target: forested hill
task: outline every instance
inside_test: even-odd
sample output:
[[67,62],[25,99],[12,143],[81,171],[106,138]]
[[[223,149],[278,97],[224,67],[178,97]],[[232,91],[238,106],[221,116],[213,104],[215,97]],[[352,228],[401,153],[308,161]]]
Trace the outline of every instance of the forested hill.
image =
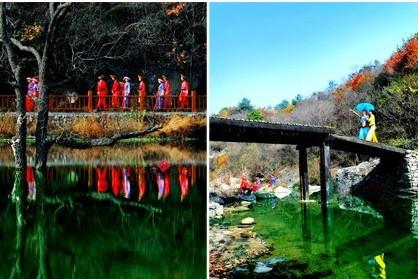
[[340,134],[357,136],[358,130],[358,118],[350,111],[358,102],[370,102],[376,106],[377,134],[380,140],[387,143],[408,148],[418,147],[418,34],[408,40],[398,49],[382,64],[376,61],[371,65],[365,65],[358,71],[349,75],[344,83],[338,84],[332,81],[322,92],[314,92],[309,97],[303,98],[300,94],[290,101],[284,99],[274,107],[254,108],[249,98],[243,98],[236,107],[224,108],[217,114],[222,117],[246,118],[252,120],[264,120],[280,122],[292,122],[310,124],[334,126]]
[[[72,3],[58,27],[51,62],[51,84],[47,87],[60,91],[69,90],[73,92],[84,93],[96,85],[98,74],[104,74],[108,80],[110,74],[116,74],[121,81],[123,76],[129,76],[133,82],[137,82],[137,74],[143,74],[148,82],[151,93],[155,92],[153,87],[157,85],[157,77],[166,74],[172,82],[172,92],[177,92],[181,72],[192,80],[191,87],[199,92],[206,91],[206,3],[85,3]],[[7,20],[11,36],[20,41],[23,45],[32,46],[39,51],[45,38],[49,20],[48,16],[49,3],[6,3]],[[11,85],[13,80],[8,64],[6,55],[0,55],[0,94],[13,93]],[[30,77],[38,75],[35,58],[27,54],[23,67],[23,74]]]

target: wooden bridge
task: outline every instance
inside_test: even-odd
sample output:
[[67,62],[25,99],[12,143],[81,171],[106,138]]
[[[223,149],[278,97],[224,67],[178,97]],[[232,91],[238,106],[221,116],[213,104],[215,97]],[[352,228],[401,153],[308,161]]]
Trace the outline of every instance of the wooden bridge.
[[381,144],[376,144],[357,139],[358,138],[335,135],[335,129],[328,127],[293,124],[276,123],[257,121],[250,121],[210,117],[210,141],[246,142],[274,144],[283,144],[296,145],[299,152],[299,165],[301,192],[301,198],[304,200],[308,199],[308,183],[307,148],[315,146],[320,147],[320,171],[321,193],[321,201],[326,204],[330,198],[330,149],[368,155],[385,159],[402,159],[406,154],[406,150]]

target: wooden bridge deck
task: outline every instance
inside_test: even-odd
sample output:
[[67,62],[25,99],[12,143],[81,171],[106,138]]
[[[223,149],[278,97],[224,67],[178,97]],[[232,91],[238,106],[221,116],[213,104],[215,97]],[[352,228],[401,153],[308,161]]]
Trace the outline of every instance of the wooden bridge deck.
[[244,142],[266,143],[277,144],[287,144],[307,147],[316,146],[320,146],[326,142],[332,149],[337,150],[380,157],[393,156],[404,156],[407,152],[403,149],[381,144],[377,144],[369,142],[353,137],[335,135],[335,129],[330,127],[306,125],[287,123],[278,123],[259,121],[252,121],[211,117],[210,120],[210,140],[215,141]]

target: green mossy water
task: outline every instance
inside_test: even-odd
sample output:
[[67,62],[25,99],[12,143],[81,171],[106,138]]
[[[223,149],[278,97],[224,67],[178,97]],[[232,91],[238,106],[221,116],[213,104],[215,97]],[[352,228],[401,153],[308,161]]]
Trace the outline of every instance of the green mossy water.
[[[418,239],[414,239],[408,232],[400,231],[395,228],[385,228],[383,219],[349,210],[342,210],[336,205],[331,205],[326,212],[322,211],[321,205],[317,203],[302,204],[295,200],[289,200],[281,201],[273,208],[271,200],[264,200],[256,203],[250,211],[226,216],[224,222],[235,226],[245,217],[255,217],[254,231],[273,245],[272,255],[267,257],[285,257],[287,261],[276,266],[276,274],[282,274],[283,278],[374,278],[385,272],[387,278],[417,278],[418,272]],[[385,266],[383,270],[373,261],[374,257],[383,254]]]

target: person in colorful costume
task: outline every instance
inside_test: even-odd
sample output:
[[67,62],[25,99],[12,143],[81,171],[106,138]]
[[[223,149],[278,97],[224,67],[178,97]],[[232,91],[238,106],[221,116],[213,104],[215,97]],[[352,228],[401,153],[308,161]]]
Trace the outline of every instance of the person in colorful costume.
[[129,109],[129,97],[131,89],[131,85],[130,78],[126,76],[122,79],[124,80],[123,93],[123,108],[125,109]]
[[376,129],[375,117],[372,111],[368,111],[368,118],[369,126],[369,130],[366,137],[366,141],[370,141],[374,143],[378,143],[378,142],[375,131]]
[[358,138],[362,140],[366,140],[367,135],[369,131],[368,118],[367,111],[363,111],[360,120],[361,126],[359,131],[359,135]]
[[115,75],[111,75],[111,79],[113,80],[113,83],[111,91],[112,95],[112,107],[115,108],[119,108],[120,106],[120,98],[122,94],[123,89],[120,82],[117,80],[117,76]]
[[159,84],[157,94],[157,96],[155,108],[158,110],[160,110],[164,108],[164,103],[165,89],[165,85],[163,79],[159,78],[158,77],[158,82]]
[[146,84],[144,80],[144,77],[142,75],[138,75],[139,85],[139,89],[138,87],[139,91],[138,100],[138,105],[140,105],[141,99],[141,97],[145,97],[146,95]]
[[33,91],[34,93],[33,87],[35,83],[33,81],[31,77],[27,77],[26,79],[28,83],[28,87],[26,96],[25,97],[25,107],[27,112],[34,111],[34,101],[32,97]]
[[181,81],[182,81],[181,85],[181,89],[179,95],[179,104],[181,109],[186,109],[188,106],[188,99],[189,89],[189,84],[184,75],[181,75]]
[[171,85],[169,81],[167,76],[165,75],[162,76],[162,77],[164,81],[165,92],[164,95],[164,107],[165,109],[169,109],[171,106]]
[[107,107],[106,103],[106,99],[108,92],[107,84],[104,80],[104,75],[100,75],[98,78],[99,80],[97,84],[97,88],[98,102],[96,108],[98,110],[100,109],[105,110]]

